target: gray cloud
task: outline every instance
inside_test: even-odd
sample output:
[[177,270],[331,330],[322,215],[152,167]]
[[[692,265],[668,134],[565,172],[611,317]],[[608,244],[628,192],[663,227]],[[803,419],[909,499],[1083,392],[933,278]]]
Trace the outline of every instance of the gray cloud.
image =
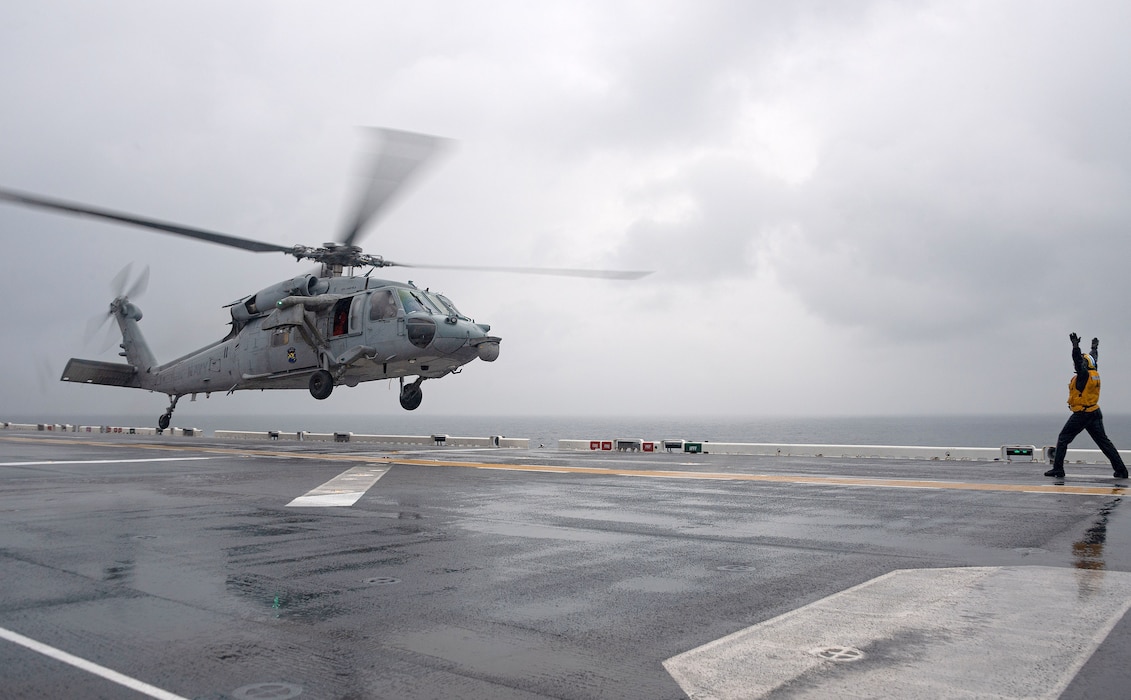
[[[494,325],[505,339],[501,361],[434,384],[424,407],[440,412],[592,411],[592,388],[632,380],[647,391],[601,397],[602,409],[624,412],[734,411],[858,412],[959,410],[970,401],[1004,410],[1058,409],[1067,331],[1101,335],[1115,359],[1131,344],[1123,319],[1131,150],[1125,126],[1131,92],[1122,43],[1130,12],[1120,3],[1093,3],[1070,12],[1053,3],[691,3],[675,1],[642,5],[566,3],[345,3],[317,9],[298,3],[199,4],[175,8],[141,2],[45,3],[0,9],[0,184],[282,244],[318,244],[338,236],[354,192],[364,124],[452,136],[460,142],[362,241],[368,251],[411,262],[647,268],[659,272],[634,286],[412,271],[412,279],[447,292],[466,312]],[[21,341],[4,347],[1,412],[112,407],[155,412],[164,398],[90,387],[42,386],[45,367],[98,352],[82,347],[85,322],[109,302],[108,281],[129,260],[154,270],[142,324],[162,360],[214,340],[226,331],[224,304],[304,269],[281,255],[253,255],[92,222],[0,206],[0,231],[6,246],[0,283]],[[861,389],[859,375],[880,348],[894,348],[897,368],[918,391],[896,396]],[[965,383],[971,357],[987,347],[1008,358],[1012,392],[952,388]],[[207,410],[315,410],[301,391],[272,397],[236,396]],[[317,410],[396,412],[395,398],[366,385]],[[803,352],[812,386],[786,386],[774,362],[783,338]],[[1131,382],[1131,368],[1109,359],[1104,377]],[[792,399],[772,406],[748,397],[788,393]]]

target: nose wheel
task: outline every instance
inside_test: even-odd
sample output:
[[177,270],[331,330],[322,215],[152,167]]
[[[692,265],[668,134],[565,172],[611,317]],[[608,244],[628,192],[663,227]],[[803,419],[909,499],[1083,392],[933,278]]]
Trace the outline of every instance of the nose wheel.
[[414,410],[419,407],[422,401],[422,390],[420,385],[425,378],[421,377],[414,382],[405,386],[402,376],[401,380],[400,405],[406,410]]

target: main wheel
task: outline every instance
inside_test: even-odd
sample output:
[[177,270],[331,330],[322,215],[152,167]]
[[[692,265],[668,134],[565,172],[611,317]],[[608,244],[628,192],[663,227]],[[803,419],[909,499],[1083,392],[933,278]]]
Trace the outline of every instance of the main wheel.
[[422,401],[422,388],[417,384],[409,384],[404,387],[400,395],[400,405],[406,410],[414,410],[419,407]]
[[311,394],[315,399],[322,400],[328,398],[332,393],[334,386],[332,375],[327,371],[323,369],[317,371],[311,375],[309,382],[309,390]]
[[164,430],[168,428],[171,422],[171,415],[167,414],[162,414],[158,420],[158,427],[160,430]]

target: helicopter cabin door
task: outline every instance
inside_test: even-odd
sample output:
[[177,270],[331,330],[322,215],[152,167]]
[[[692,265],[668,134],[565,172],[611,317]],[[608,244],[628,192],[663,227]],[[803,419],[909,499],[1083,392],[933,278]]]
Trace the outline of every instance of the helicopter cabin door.
[[365,332],[365,344],[378,348],[381,353],[385,352],[383,346],[393,346],[399,335],[403,334],[402,325],[403,314],[396,300],[397,296],[394,290],[389,287],[376,290],[369,294],[368,321]]
[[328,338],[332,342],[337,339],[360,334],[363,328],[361,313],[365,295],[355,295],[338,300],[335,304],[329,318]]

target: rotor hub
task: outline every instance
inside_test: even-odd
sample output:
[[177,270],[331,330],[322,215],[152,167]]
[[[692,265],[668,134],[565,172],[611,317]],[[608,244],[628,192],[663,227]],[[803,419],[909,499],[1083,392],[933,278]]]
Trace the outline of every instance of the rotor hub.
[[391,263],[386,262],[382,256],[365,254],[359,246],[334,243],[326,243],[322,247],[314,248],[299,245],[295,246],[288,252],[299,260],[306,259],[321,263],[325,270],[333,270],[335,274],[340,274],[341,269],[349,267],[353,268],[370,266],[375,267],[383,267]]

